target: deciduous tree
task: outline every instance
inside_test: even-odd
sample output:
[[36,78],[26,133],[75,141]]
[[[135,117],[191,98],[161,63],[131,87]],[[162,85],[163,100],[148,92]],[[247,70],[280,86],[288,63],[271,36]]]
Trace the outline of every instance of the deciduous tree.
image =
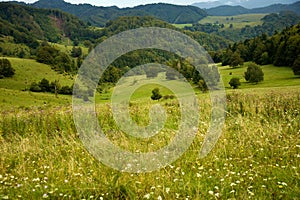
[[251,83],[256,83],[260,82],[264,80],[264,74],[261,67],[258,65],[254,63],[250,63],[248,66],[247,71],[245,73],[245,77],[246,81],[250,82]]

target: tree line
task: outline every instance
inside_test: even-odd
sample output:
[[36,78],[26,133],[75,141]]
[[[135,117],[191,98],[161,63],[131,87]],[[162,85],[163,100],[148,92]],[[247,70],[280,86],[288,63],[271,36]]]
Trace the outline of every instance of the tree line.
[[260,65],[273,64],[276,66],[286,66],[291,67],[295,75],[300,75],[300,33],[300,24],[287,28],[281,32],[269,37],[265,34],[262,35],[253,39],[248,39],[242,42],[238,42],[231,45],[225,51],[211,54],[215,62],[221,61],[223,66],[228,65],[234,67],[246,62],[252,61]]

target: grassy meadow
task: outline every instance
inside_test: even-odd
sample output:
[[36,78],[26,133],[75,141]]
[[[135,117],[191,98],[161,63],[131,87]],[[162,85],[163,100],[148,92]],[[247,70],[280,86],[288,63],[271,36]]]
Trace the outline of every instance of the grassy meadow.
[[191,27],[193,25],[191,24],[171,24],[174,26],[178,28],[181,28],[182,29],[187,26],[187,27]]
[[231,23],[233,26],[233,28],[242,28],[248,25],[252,27],[254,26],[261,25],[262,23],[261,19],[267,14],[241,14],[243,15],[231,16],[208,16],[198,22],[201,24],[211,23],[214,24],[218,22],[218,24],[224,24],[225,26],[225,28],[229,28]]
[[[49,66],[40,64],[32,60],[9,58],[16,70],[14,78],[0,80],[0,158],[0,199],[192,199],[297,199],[300,195],[300,93],[300,79],[294,76],[290,68],[281,67],[279,68],[269,65],[262,67],[265,74],[265,81],[256,85],[244,82],[243,77],[246,67],[237,68],[219,67],[226,88],[227,98],[227,115],[222,134],[215,147],[209,155],[201,160],[198,156],[210,123],[211,105],[208,93],[203,94],[196,88],[199,103],[200,121],[195,139],[189,149],[178,160],[162,169],[149,173],[132,174],[119,172],[100,163],[87,151],[80,139],[74,123],[70,96],[59,95],[57,99],[54,94],[28,92],[23,90],[30,81],[38,81],[43,78],[54,80],[59,78],[61,84],[72,84],[73,77],[57,74],[51,70]],[[146,139],[136,139],[119,130],[114,120],[109,101],[112,89],[101,95],[96,96],[96,109],[99,123],[107,137],[116,145],[133,152],[148,152],[160,149],[171,141],[180,121],[180,107],[176,99],[163,99],[157,102],[150,101],[151,91],[154,87],[160,87],[162,95],[173,94],[170,90],[156,84],[148,84],[139,88],[133,93],[129,107],[132,118],[138,124],[147,125],[149,121],[149,109],[156,103],[160,103],[167,112],[166,126],[157,135]],[[229,88],[228,82],[233,77],[240,77],[242,84],[240,89],[234,90]],[[145,79],[144,75],[135,79]]]
[[262,66],[262,69],[264,73],[264,81],[257,84],[247,83],[244,77],[245,73],[247,70],[247,63],[244,63],[246,64],[242,66],[237,68],[232,68],[228,66],[223,67],[219,67],[219,70],[224,83],[225,88],[230,88],[229,81],[230,83],[231,78],[235,77],[239,78],[242,85],[238,88],[244,89],[245,88],[258,88],[256,87],[263,88],[277,87],[294,86],[299,86],[300,84],[300,80],[299,76],[295,76],[292,71],[291,68],[287,67],[275,67],[272,65],[266,65]]
[[[210,102],[207,95],[199,96],[201,117],[198,132],[195,140],[189,149],[180,159],[160,170],[150,173],[138,174],[122,173],[105,166],[93,158],[81,143],[74,125],[71,108],[67,106],[46,109],[34,108],[28,111],[17,110],[8,112],[2,111],[0,121],[1,143],[0,147],[2,153],[0,165],[0,199],[40,199],[44,198],[53,199],[249,199],[297,199],[300,194],[299,184],[300,148],[300,123],[299,107],[300,93],[299,87],[292,87],[288,89],[271,89],[260,92],[260,89],[249,89],[228,92],[227,103],[228,108],[226,122],[222,135],[213,151],[203,159],[197,158],[204,137],[209,126]],[[128,148],[132,151],[148,151],[148,144],[152,146],[150,150],[167,143],[172,137],[172,132],[171,128],[147,140],[135,140],[114,129],[114,122],[109,104],[104,103],[97,105],[99,120],[108,137],[117,145]],[[139,123],[147,118],[147,113],[152,103],[147,102],[143,104],[133,104],[129,109],[134,110],[135,120]],[[164,100],[160,102],[169,112],[174,114],[169,115],[170,119],[177,118],[178,106],[175,100]],[[176,124],[176,119],[167,121]],[[165,126],[172,127],[171,123]]]
[[35,60],[29,59],[13,58],[7,57],[7,59],[11,62],[12,66],[15,70],[15,74],[12,78],[0,79],[0,87],[2,88],[16,90],[25,90],[29,88],[31,83],[34,82],[38,82],[45,78],[51,82],[57,80],[59,80],[60,85],[64,86],[66,85],[70,86],[72,85],[75,77],[67,74],[59,74],[51,69],[52,68],[48,65],[36,62]]

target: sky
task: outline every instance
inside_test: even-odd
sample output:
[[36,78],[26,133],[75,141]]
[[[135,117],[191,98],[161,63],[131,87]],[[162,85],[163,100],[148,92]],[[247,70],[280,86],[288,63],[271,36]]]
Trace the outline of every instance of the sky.
[[[93,5],[100,6],[117,6],[121,8],[124,7],[132,7],[134,6],[147,4],[154,3],[160,3],[160,2],[172,4],[181,5],[190,5],[194,3],[199,2],[212,1],[210,0],[64,0],[73,4],[86,3]],[[16,0],[18,1],[22,1],[28,3],[32,3],[38,1],[36,0]],[[9,0],[0,0],[1,1],[11,1]]]

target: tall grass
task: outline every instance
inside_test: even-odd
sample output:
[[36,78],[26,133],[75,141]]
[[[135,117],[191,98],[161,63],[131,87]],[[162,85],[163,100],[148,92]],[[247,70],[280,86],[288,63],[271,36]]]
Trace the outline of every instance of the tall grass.
[[[199,151],[209,125],[210,109],[210,102],[206,95],[199,97],[201,114],[198,133],[195,140],[189,149],[180,159],[161,170],[150,173],[138,174],[122,173],[105,166],[96,160],[86,151],[79,138],[73,122],[71,107],[62,107],[43,110],[33,109],[29,111],[2,112],[0,120],[0,150],[1,154],[0,163],[0,198],[7,199],[39,199],[43,198],[56,199],[223,199],[297,199],[300,195],[300,122],[300,90],[296,88],[290,91],[276,90],[262,93],[248,92],[230,92],[227,99],[228,109],[225,128],[222,135],[213,151],[205,159],[198,159]],[[152,138],[142,141],[127,136],[119,131],[113,121],[110,104],[102,104],[97,106],[99,122],[105,131],[107,136],[116,144],[134,151],[144,151],[155,150],[166,144],[172,137],[172,129],[176,128],[179,109],[176,101],[170,100],[165,100],[160,102],[170,113],[166,131]],[[148,102],[142,105],[133,103],[130,108],[133,119],[142,124],[147,123],[147,110],[152,105]]]

